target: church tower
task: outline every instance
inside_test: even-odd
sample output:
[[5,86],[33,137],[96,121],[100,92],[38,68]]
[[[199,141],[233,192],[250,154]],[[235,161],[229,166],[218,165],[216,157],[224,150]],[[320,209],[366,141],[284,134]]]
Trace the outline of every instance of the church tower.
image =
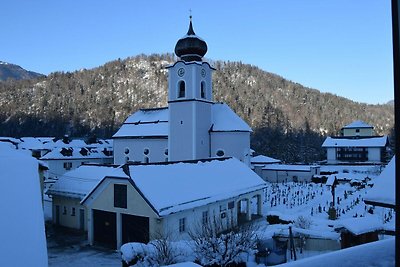
[[169,124],[168,147],[169,160],[174,161],[209,158],[211,145],[209,131],[211,127],[211,109],[213,104],[212,87],[212,72],[214,69],[208,63],[201,60],[207,51],[207,46],[206,42],[196,35],[193,29],[192,18],[190,15],[190,20],[189,29],[186,35],[179,39],[175,47],[175,53],[180,59],[172,65],[168,67],[169,77]]

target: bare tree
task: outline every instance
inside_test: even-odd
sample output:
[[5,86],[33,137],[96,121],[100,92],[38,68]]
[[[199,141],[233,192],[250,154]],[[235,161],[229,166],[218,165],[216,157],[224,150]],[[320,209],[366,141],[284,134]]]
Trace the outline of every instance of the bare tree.
[[220,266],[225,266],[242,261],[242,257],[247,254],[253,253],[256,246],[256,239],[255,228],[251,223],[241,226],[233,226],[228,230],[226,230],[221,219],[214,218],[208,222],[198,226],[189,231],[189,235],[193,241],[194,245],[194,251],[199,262],[203,265],[211,265],[216,264]]

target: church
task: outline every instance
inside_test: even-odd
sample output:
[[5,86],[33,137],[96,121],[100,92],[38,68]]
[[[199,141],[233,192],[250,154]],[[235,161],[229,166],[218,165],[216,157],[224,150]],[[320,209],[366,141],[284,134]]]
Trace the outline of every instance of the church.
[[251,129],[226,103],[218,103],[213,101],[212,73],[215,69],[208,63],[202,60],[207,51],[207,43],[195,34],[190,20],[189,29],[186,35],[179,39],[175,47],[175,54],[179,57],[178,61],[167,67],[169,75],[168,100],[168,107],[149,109],[142,109],[129,116],[118,131],[113,135],[114,145],[114,164],[123,164],[130,161],[143,163],[205,159],[219,157],[234,157],[250,166],[250,137]]
[[129,242],[140,242],[145,243],[160,236],[167,236],[175,240],[189,239],[189,232],[204,224],[217,220],[224,230],[263,217],[264,190],[267,185],[250,167],[250,136],[251,128],[224,103],[214,103],[212,96],[212,73],[214,69],[202,59],[207,51],[207,44],[194,33],[191,19],[187,35],[177,41],[175,52],[179,60],[167,68],[169,72],[169,95],[168,108],[142,109],[129,116],[113,137],[114,151],[114,165],[86,164],[63,175],[47,192],[53,199],[53,222],[58,225],[87,231],[89,244],[118,248],[123,244]]

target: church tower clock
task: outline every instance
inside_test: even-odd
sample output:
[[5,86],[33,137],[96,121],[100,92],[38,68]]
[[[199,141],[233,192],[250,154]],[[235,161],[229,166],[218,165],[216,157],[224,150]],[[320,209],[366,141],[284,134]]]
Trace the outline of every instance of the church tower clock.
[[168,138],[169,160],[172,161],[210,158],[210,136],[209,131],[211,127],[211,111],[213,103],[212,88],[212,72],[214,69],[208,63],[201,60],[207,51],[207,43],[195,34],[192,25],[192,18],[190,17],[189,29],[186,35],[179,39],[175,47],[175,53],[180,59],[172,65],[168,67],[169,77],[169,133]]

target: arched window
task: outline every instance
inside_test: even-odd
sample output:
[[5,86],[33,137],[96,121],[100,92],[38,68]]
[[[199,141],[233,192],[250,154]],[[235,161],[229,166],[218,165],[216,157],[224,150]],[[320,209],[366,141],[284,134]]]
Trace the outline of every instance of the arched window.
[[144,163],[149,163],[149,157],[145,156],[144,159]]
[[178,98],[182,98],[185,97],[185,83],[184,81],[180,81],[178,85],[179,90],[178,94]]
[[201,98],[206,98],[205,91],[206,90],[205,86],[205,82],[203,80],[201,83]]
[[125,154],[129,154],[129,148],[125,148],[124,152]]
[[143,153],[145,154],[143,155],[148,155],[149,153],[149,149],[147,148],[145,148]]

